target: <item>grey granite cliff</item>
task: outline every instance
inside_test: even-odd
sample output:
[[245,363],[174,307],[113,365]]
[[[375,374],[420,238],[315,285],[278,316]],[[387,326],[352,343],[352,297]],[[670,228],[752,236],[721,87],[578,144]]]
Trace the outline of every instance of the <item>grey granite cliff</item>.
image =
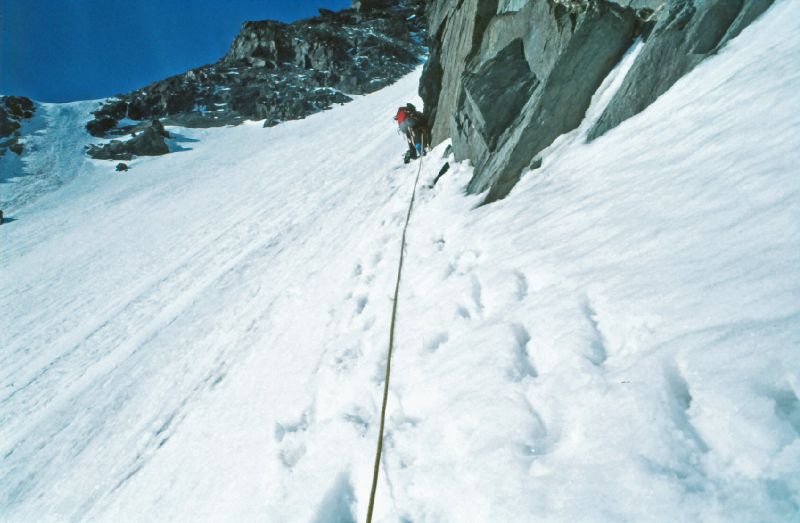
[[646,43],[620,88],[588,136],[595,139],[648,106],[680,78],[732,38],[772,4],[772,0],[433,0],[426,8],[431,44],[430,54],[420,86],[435,144],[451,137],[457,160],[472,159],[476,170],[467,190],[477,193],[488,190],[487,203],[505,197],[538,154],[562,134],[578,127],[598,86],[638,37]]

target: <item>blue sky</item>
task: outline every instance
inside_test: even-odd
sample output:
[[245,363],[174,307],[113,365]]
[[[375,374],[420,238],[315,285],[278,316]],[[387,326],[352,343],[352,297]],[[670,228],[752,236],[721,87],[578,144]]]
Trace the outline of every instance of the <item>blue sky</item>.
[[0,22],[2,26],[2,40],[0,44],[0,93],[22,95],[41,101],[58,102],[100,98],[130,91],[174,74],[218,60],[227,50],[243,21],[270,19],[291,21],[316,15],[318,6],[337,10],[351,6],[350,0],[216,0],[0,0]]

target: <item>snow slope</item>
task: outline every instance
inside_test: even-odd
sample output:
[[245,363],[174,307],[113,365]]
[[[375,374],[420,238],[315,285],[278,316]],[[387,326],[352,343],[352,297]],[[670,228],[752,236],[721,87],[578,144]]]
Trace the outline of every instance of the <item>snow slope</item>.
[[[85,145],[101,141],[89,135],[85,128],[90,112],[98,107],[100,101],[85,101],[62,104],[36,103],[34,118],[23,121],[22,133],[25,150],[22,157],[9,153],[0,158],[0,206],[7,216],[13,217],[16,211],[32,203],[43,195],[66,186],[80,173],[87,179],[96,170],[97,164],[93,164],[89,158],[79,153]],[[102,174],[107,170],[99,169]]]
[[[379,521],[798,521],[800,512],[800,137],[800,38],[792,21],[800,18],[800,4],[784,0],[645,111],[590,145],[581,135],[626,71],[624,61],[599,91],[584,127],[561,138],[505,200],[477,208],[481,197],[463,195],[471,167],[456,163],[434,188],[421,188],[409,231],[384,452],[376,512]],[[391,125],[395,107],[415,98],[417,73],[382,91],[328,112],[265,130],[256,123],[228,129],[175,129],[185,150],[160,158],[138,159],[129,174],[113,174],[113,163],[94,162],[66,185],[18,209],[15,221],[0,227],[0,517],[2,521],[363,521],[371,476],[399,236],[417,165],[401,166],[402,142]],[[422,162],[422,181],[429,184],[442,166],[442,146]]]

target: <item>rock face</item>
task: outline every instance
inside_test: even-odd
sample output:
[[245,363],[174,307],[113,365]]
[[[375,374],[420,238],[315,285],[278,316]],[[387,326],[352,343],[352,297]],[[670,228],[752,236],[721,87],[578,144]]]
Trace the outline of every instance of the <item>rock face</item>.
[[4,155],[7,149],[21,156],[24,149],[23,143],[19,141],[21,137],[20,131],[23,121],[32,118],[35,112],[35,104],[29,99],[25,97],[13,96],[2,96],[0,99],[0,156]]
[[654,28],[648,37],[647,44],[625,79],[620,89],[588,136],[594,139],[628,118],[642,111],[673,85],[680,78],[708,56],[715,53],[728,41],[736,36],[757,17],[769,8],[774,0],[718,0],[710,1],[674,0],[659,12]]
[[101,145],[92,145],[87,150],[87,154],[93,158],[104,160],[129,160],[136,156],[156,156],[169,153],[169,149],[165,139],[170,137],[159,120],[153,120],[150,125],[142,131],[135,134],[133,138],[127,141],[113,140],[109,143]]
[[451,137],[457,160],[471,159],[476,167],[468,189],[471,193],[488,190],[487,203],[504,197],[513,188],[524,170],[535,166],[537,155],[560,135],[578,127],[598,86],[638,36],[646,43],[620,89],[590,133],[591,140],[644,109],[678,79],[739,32],[770,6],[773,0],[434,0],[426,10],[430,31],[431,51],[419,88],[431,123],[434,144]]
[[438,0],[430,3],[426,10],[431,44],[429,57],[424,69],[420,85],[420,94],[425,103],[425,110],[431,125],[432,141],[436,145],[451,135],[449,115],[453,115],[462,87],[462,77],[467,67],[467,62],[471,60],[480,48],[484,30],[499,8],[497,0],[464,0],[460,2],[453,0]]
[[347,94],[364,94],[380,89],[408,73],[419,63],[424,51],[426,32],[422,0],[360,2],[358,8],[335,12],[323,9],[319,17],[288,24],[272,21],[246,22],[225,56],[217,63],[192,70],[111,100],[94,113],[95,117],[86,127],[95,136],[111,136],[129,133],[133,128],[119,125],[121,119],[140,120],[164,119],[164,123],[193,127],[207,127],[241,123],[244,119],[266,119],[265,127],[305,116],[351,100]]

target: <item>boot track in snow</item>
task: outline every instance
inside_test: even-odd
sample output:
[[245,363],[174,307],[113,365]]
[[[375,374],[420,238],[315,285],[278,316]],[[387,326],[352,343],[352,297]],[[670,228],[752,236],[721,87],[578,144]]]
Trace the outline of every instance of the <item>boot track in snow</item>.
[[385,377],[378,440],[374,464],[373,476],[366,522],[371,523],[373,512],[383,444],[386,411],[391,371],[391,361],[394,344],[398,299],[406,244],[406,235],[415,200],[417,188],[422,166],[422,158],[420,158],[418,170],[415,180],[402,233],[400,252],[391,316]]

